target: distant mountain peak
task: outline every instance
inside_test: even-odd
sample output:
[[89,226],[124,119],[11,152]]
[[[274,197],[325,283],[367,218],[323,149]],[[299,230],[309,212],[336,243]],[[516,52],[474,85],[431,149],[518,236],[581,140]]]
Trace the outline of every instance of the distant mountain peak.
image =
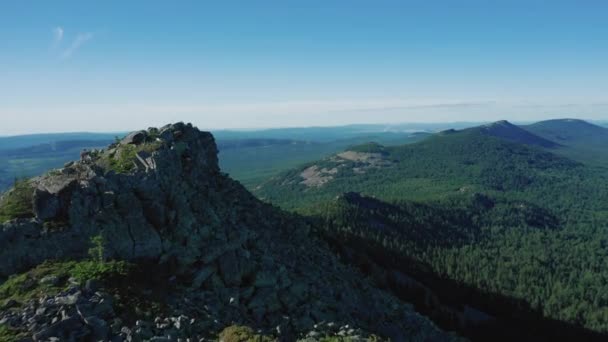
[[500,120],[487,124],[486,126],[492,127],[499,126],[515,126],[509,122],[510,121],[504,120]]
[[562,125],[561,127],[565,128],[586,127],[602,130],[606,130],[606,128],[602,127],[581,119],[569,118],[565,118],[561,119],[553,119],[541,121],[528,126],[557,126]]
[[601,159],[606,147],[608,147],[608,129],[583,120],[570,118],[556,119],[542,121],[522,127],[531,133],[552,141],[556,141],[565,146],[577,146],[577,148],[582,149],[587,153],[591,150],[595,150],[599,153],[595,159]]
[[483,134],[510,141],[527,145],[538,146],[546,148],[555,148],[561,146],[554,142],[536,135],[520,127],[513,124],[506,120],[502,120],[481,126],[468,129],[470,131],[477,131]]

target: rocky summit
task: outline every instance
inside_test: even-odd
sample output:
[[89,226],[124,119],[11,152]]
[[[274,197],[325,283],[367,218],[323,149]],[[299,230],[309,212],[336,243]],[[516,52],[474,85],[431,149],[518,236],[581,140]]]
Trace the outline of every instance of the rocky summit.
[[[30,207],[0,225],[0,300],[0,339],[23,341],[161,341],[327,340],[333,337],[352,341],[376,339],[439,341],[457,339],[453,335],[445,333],[407,304],[376,288],[357,271],[343,264],[304,220],[259,201],[237,182],[220,172],[215,141],[212,135],[188,124],[177,123],[132,133],[103,150],[83,151],[80,160],[28,181],[18,188]],[[17,186],[2,197],[0,206],[11,204],[18,191]]]

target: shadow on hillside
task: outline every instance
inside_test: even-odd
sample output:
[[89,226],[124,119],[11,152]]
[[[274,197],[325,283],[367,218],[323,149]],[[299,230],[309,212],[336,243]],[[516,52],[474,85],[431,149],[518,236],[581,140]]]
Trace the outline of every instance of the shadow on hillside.
[[544,317],[542,313],[534,309],[525,301],[494,293],[485,293],[472,287],[447,279],[443,279],[427,271],[426,267],[418,265],[412,260],[396,255],[387,255],[386,250],[380,251],[370,248],[369,243],[363,240],[356,242],[350,240],[348,248],[343,241],[339,242],[327,238],[331,246],[348,262],[356,266],[364,273],[372,278],[379,286],[388,290],[401,299],[414,305],[417,311],[429,317],[444,330],[456,332],[474,341],[608,341],[608,335],[591,331],[580,326],[557,320]]

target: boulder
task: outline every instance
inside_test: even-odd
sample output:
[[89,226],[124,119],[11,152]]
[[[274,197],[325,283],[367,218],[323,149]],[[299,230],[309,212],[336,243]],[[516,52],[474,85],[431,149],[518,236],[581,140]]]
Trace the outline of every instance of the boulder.
[[91,334],[89,338],[94,341],[102,341],[106,340],[110,332],[109,326],[107,322],[95,316],[91,316],[84,319],[85,324],[91,329]]
[[173,132],[170,128],[166,128],[159,133],[159,139],[160,139],[166,143],[172,143],[174,140],[174,136]]
[[126,137],[121,140],[120,144],[122,145],[126,145],[130,144],[137,145],[145,141],[145,140],[147,136],[147,132],[145,131],[138,131],[130,133],[126,136]]
[[58,196],[54,196],[47,192],[42,190],[36,189],[34,193],[33,208],[34,213],[37,218],[44,221],[50,219],[57,217],[59,214],[61,209]]
[[34,341],[47,341],[52,337],[56,337],[60,340],[70,340],[71,336],[78,335],[87,334],[89,330],[85,328],[83,323],[76,317],[71,317],[64,320],[58,322],[48,327],[43,329],[37,333],[33,335]]
[[38,219],[43,221],[52,219],[61,218],[66,215],[67,210],[66,205],[66,199],[69,198],[70,194],[76,187],[78,182],[75,176],[73,175],[61,173],[61,174],[55,176],[43,178],[39,181],[33,195],[33,210],[35,215]]
[[45,285],[50,285],[55,286],[59,284],[60,278],[55,275],[47,275],[40,280],[39,283]]

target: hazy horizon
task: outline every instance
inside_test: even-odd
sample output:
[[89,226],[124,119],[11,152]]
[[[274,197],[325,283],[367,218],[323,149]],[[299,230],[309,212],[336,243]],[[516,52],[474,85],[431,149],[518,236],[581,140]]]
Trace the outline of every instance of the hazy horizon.
[[286,2],[226,3],[186,2],[161,4],[141,1],[90,3],[63,1],[31,4],[19,2],[0,4],[0,120],[0,135],[79,131],[125,131],[177,121],[189,121],[204,129],[249,129],[275,127],[332,126],[356,123],[396,122],[495,121],[534,121],[563,117],[604,120],[608,111],[608,67],[608,48],[605,42],[608,32],[608,3],[567,1],[549,3],[538,1],[463,1],[455,5],[409,2]]
[[[248,128],[244,127],[228,128],[218,128],[212,129],[196,126],[200,129],[215,132],[255,132],[277,130],[302,129],[315,129],[355,127],[359,126],[364,127],[384,127],[387,132],[391,131],[398,132],[416,132],[427,131],[431,132],[430,128],[435,125],[437,129],[450,128],[455,128],[457,129],[482,125],[498,121],[505,120],[516,125],[525,125],[539,122],[544,120],[534,121],[516,121],[504,119],[489,121],[452,121],[430,122],[387,122],[353,123],[341,125],[319,125],[297,126],[284,126],[266,127]],[[163,127],[161,126],[142,125],[131,129],[112,131],[93,130],[57,131],[46,131],[29,133],[7,134],[0,134],[2,138],[10,137],[44,135],[97,134],[125,134],[132,131],[146,129],[149,127]],[[576,120],[581,120],[604,127],[608,126],[608,120],[591,120],[582,118]],[[547,120],[567,120],[574,118],[562,117],[547,118]],[[180,122],[191,123],[191,122],[181,120],[177,121],[166,122],[165,124]],[[379,132],[379,130],[375,130],[372,132]],[[421,129],[414,129],[417,127]]]

